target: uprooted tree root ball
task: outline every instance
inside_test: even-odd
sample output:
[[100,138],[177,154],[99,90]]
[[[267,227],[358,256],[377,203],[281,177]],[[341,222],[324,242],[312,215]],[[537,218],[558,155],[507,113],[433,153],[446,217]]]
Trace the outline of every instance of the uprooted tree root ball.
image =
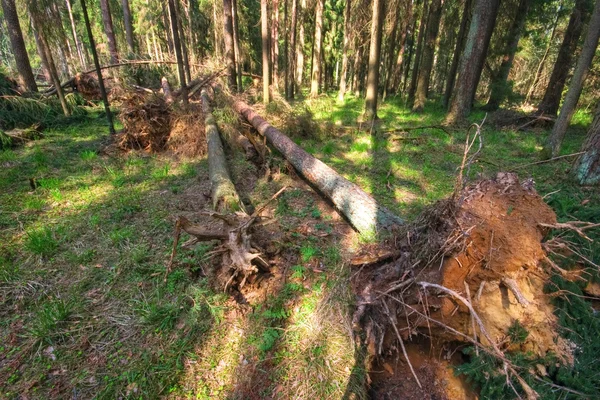
[[152,94],[143,94],[135,93],[126,95],[122,100],[122,109],[120,117],[124,127],[123,132],[116,137],[117,146],[123,150],[143,150],[154,152],[169,150],[176,154],[191,157],[206,154],[206,144],[204,128],[204,116],[198,104],[190,104],[186,110],[177,109],[174,105],[168,104],[163,96]]
[[[381,265],[363,265],[355,275],[353,286],[359,300],[353,321],[355,330],[364,332],[365,344],[373,361],[400,354],[407,358],[404,342],[422,335],[437,343],[467,343],[500,359],[505,365],[504,373],[519,384],[529,398],[536,396],[504,357],[504,352],[518,349],[542,357],[552,352],[564,363],[572,363],[571,349],[567,341],[559,337],[556,318],[549,297],[542,291],[549,275],[546,269],[550,264],[542,242],[550,227],[556,225],[556,216],[534,189],[529,181],[520,183],[516,175],[501,173],[493,180],[485,180],[466,188],[455,198],[441,202],[427,211],[413,224],[395,235],[394,240],[388,243],[396,259]],[[510,340],[511,329],[516,324],[529,333],[522,341]]]

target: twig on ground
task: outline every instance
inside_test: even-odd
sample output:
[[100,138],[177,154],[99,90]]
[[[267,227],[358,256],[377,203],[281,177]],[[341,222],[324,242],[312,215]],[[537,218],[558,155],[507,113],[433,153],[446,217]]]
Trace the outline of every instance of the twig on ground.
[[586,152],[576,152],[578,153],[574,153],[555,157],[545,160],[537,161],[535,162],[518,165],[510,169],[509,171],[515,171],[515,170],[530,166],[535,165],[546,163],[566,158],[580,155]]
[[165,272],[164,281],[166,284],[169,273],[172,269],[173,264],[176,256],[178,243],[180,238],[181,228],[181,220],[178,218],[176,222],[175,228],[173,245],[170,260],[168,264],[167,268]]

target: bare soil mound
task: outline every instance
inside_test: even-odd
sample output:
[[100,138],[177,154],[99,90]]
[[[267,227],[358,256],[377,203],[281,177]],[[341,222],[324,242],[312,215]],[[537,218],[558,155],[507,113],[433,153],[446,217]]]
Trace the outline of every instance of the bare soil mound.
[[[410,227],[400,232],[389,242],[387,251],[395,254],[395,259],[382,265],[370,266],[364,265],[353,281],[354,289],[358,296],[358,305],[353,322],[356,330],[363,330],[372,365],[385,365],[405,353],[403,342],[426,336],[440,349],[433,357],[440,359],[443,347],[450,345],[456,349],[457,343],[475,344],[498,355],[517,348],[543,357],[550,351],[569,363],[571,359],[568,343],[557,335],[557,323],[550,300],[543,290],[548,275],[543,266],[547,258],[541,242],[550,226],[556,223],[556,216],[535,191],[529,181],[520,182],[515,174],[499,173],[495,179],[482,181],[465,189],[457,198],[438,203]],[[529,334],[521,341],[510,340],[515,326],[523,327]],[[385,368],[391,376],[396,375],[395,368]],[[420,381],[429,381],[426,373]]]

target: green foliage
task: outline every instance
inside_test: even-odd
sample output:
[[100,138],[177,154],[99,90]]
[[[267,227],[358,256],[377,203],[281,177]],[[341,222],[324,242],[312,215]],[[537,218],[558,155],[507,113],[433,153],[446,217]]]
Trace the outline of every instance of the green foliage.
[[521,344],[525,342],[529,334],[529,332],[520,324],[519,320],[515,320],[511,326],[509,327],[508,334],[510,338],[512,343]]
[[60,299],[54,299],[43,304],[38,310],[35,316],[32,327],[28,331],[29,335],[35,339],[46,344],[51,344],[62,336],[61,330],[64,329],[69,319],[72,315],[74,311],[74,303]]
[[59,244],[55,237],[55,233],[48,227],[45,227],[27,232],[27,240],[25,245],[28,250],[35,254],[46,257],[50,257],[54,255],[58,249]]

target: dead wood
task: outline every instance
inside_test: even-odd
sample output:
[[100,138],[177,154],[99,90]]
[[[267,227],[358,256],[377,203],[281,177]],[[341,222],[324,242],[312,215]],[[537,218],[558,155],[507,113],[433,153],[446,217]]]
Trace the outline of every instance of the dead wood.
[[378,233],[402,225],[404,221],[376,202],[372,196],[363,191],[360,187],[344,178],[331,168],[305,151],[288,137],[272,126],[261,117],[247,104],[240,100],[235,100],[232,107],[252,124],[255,129],[268,140],[270,144],[278,150],[294,168],[326,197],[331,200],[338,211],[348,219],[352,226],[362,233],[367,234]]
[[169,104],[173,102],[173,94],[169,83],[166,77],[163,76],[161,79],[161,88],[167,104]]

